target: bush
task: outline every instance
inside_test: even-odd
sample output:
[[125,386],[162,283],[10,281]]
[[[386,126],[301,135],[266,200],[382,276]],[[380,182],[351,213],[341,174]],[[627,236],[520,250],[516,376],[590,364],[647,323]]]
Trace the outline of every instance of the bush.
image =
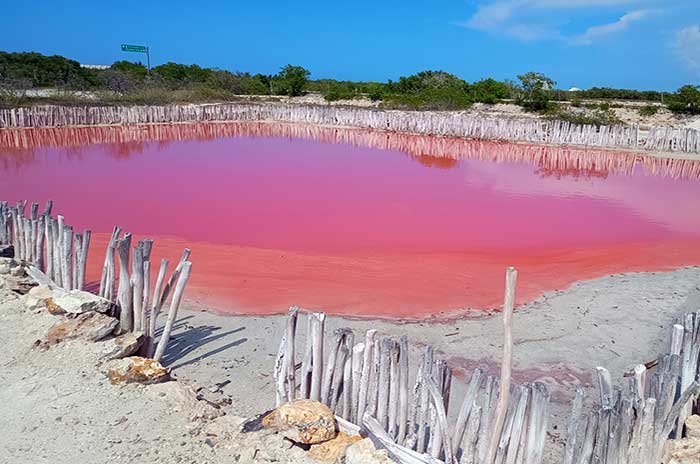
[[642,107],[641,106],[638,111],[641,116],[652,116],[658,113],[659,109],[659,107],[655,105],[646,105]]
[[481,103],[494,104],[504,99],[510,98],[511,94],[511,87],[506,83],[489,78],[475,82],[469,86],[469,94],[472,100],[472,101]]
[[700,86],[687,85],[682,87],[674,94],[670,97],[667,105],[668,109],[675,113],[695,115],[700,114]]
[[598,109],[590,113],[588,113],[577,111],[568,111],[558,106],[552,107],[545,113],[548,118],[565,121],[575,124],[601,126],[610,126],[623,124],[622,120],[611,110],[604,111]]
[[549,92],[555,85],[555,81],[540,73],[531,72],[518,76],[520,83],[520,92],[516,99],[517,103],[528,111],[545,111],[550,108],[549,99],[550,99]]
[[473,102],[466,93],[458,89],[440,88],[434,88],[430,89],[425,89],[417,93],[407,94],[390,94],[384,95],[384,101],[383,106],[391,108],[420,109],[418,110],[457,110],[466,109],[472,106]]
[[32,87],[61,87],[77,89],[89,89],[95,87],[98,83],[97,75],[93,70],[81,67],[79,62],[58,55],[47,56],[37,53],[14,53],[0,52],[0,80],[19,81],[28,81]]
[[300,66],[295,66],[288,64],[280,70],[278,74],[273,77],[272,84],[273,93],[277,95],[298,96],[302,95],[307,84],[310,73],[308,70]]

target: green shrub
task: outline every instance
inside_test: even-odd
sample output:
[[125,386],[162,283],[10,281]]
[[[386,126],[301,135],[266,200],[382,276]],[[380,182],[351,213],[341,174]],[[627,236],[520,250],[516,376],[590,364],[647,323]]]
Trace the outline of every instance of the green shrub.
[[659,107],[655,105],[646,105],[642,107],[641,106],[638,111],[641,116],[652,116],[658,113],[659,109]]
[[667,105],[668,109],[675,113],[688,114],[695,115],[700,114],[700,86],[687,85],[682,87],[674,94],[670,97]]
[[388,94],[384,95],[383,107],[424,110],[458,110],[470,108],[473,103],[468,94],[458,89],[440,88],[428,88],[416,93],[408,94]]
[[518,76],[520,83],[520,91],[516,98],[516,103],[529,111],[547,111],[551,106],[549,102],[550,98],[550,92],[553,88],[555,84],[553,80],[540,73],[530,72]]
[[279,70],[281,71],[272,78],[272,87],[273,93],[277,95],[298,96],[302,95],[308,81],[311,72],[300,66],[294,66],[289,64]]

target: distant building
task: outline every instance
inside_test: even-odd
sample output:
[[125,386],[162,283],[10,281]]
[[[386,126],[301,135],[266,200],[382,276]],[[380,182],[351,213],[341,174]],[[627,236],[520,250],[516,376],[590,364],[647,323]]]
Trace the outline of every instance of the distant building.
[[573,87],[568,90],[570,92],[577,92],[582,91],[582,89],[575,87]]
[[110,68],[110,65],[106,65],[88,64],[82,64],[81,62],[80,66],[83,68],[94,69],[106,69]]

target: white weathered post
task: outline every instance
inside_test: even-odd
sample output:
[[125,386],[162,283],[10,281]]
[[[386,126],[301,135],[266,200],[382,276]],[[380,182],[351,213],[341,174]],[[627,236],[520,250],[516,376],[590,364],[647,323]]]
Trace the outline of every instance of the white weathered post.
[[177,312],[182,299],[182,296],[191,271],[192,263],[187,260],[183,265],[176,285],[168,314],[168,318],[164,327],[162,335],[160,339],[153,359],[160,361],[164,354],[168,344],[171,332],[177,316]]
[[515,292],[517,276],[517,272],[514,267],[509,267],[506,271],[506,285],[503,312],[504,332],[503,356],[501,369],[500,390],[499,397],[496,409],[496,416],[493,425],[487,463],[493,463],[495,458],[504,424],[509,401],[512,363],[512,347],[513,343],[512,332],[512,317],[515,304]]

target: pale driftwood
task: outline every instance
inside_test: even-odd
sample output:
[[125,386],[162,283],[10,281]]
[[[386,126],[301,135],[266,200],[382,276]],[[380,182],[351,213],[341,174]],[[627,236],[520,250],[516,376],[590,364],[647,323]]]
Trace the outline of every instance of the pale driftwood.
[[117,293],[117,299],[120,310],[120,320],[119,331],[122,333],[131,331],[133,327],[132,296],[133,298],[128,270],[129,268],[129,263],[132,233],[126,233],[123,238],[119,239],[116,246],[119,262],[119,267],[120,271],[119,282]]
[[366,332],[365,339],[365,347],[363,356],[362,369],[358,398],[357,413],[357,421],[360,422],[364,416],[367,405],[369,388],[370,388],[370,379],[373,368],[372,364],[375,362],[373,355],[374,344],[377,332],[377,329],[371,329]]
[[571,415],[567,425],[565,449],[565,455],[564,464],[574,464],[574,459],[577,446],[578,431],[580,426],[583,404],[585,393],[581,387],[576,387],[576,395],[573,404]]
[[291,306],[288,311],[286,329],[285,333],[287,342],[285,348],[285,381],[287,397],[288,401],[292,401],[296,399],[295,356],[295,346],[296,330],[299,308],[295,306]]
[[164,306],[165,303],[175,283],[178,279],[184,265],[187,261],[191,255],[191,251],[189,248],[185,248],[182,257],[165,286],[164,286],[159,302],[160,307]]
[[351,345],[349,349],[348,337],[350,334],[347,329],[340,329],[344,332],[342,343],[338,351],[335,363],[335,367],[332,380],[331,389],[329,393],[329,406],[334,413],[337,411],[337,407],[340,397],[342,391],[344,374],[345,368],[345,364],[350,355]]
[[92,233],[90,229],[86,229],[83,233],[82,241],[82,245],[80,255],[80,262],[78,268],[77,280],[76,288],[79,290],[84,290],[86,276],[88,255],[91,238]]
[[498,393],[500,389],[500,385],[497,379],[490,376],[487,377],[486,386],[484,390],[484,398],[483,400],[484,406],[482,410],[482,426],[480,427],[478,449],[478,458],[480,463],[485,463],[487,458],[492,436],[492,424],[496,409],[496,404],[498,400]]
[[387,430],[389,434],[395,442],[400,443],[397,439],[398,426],[397,422],[398,416],[400,380],[399,367],[399,344],[394,340],[392,340],[390,352],[389,387],[388,410],[388,428]]
[[325,313],[314,313],[312,316],[312,331],[311,335],[312,341],[312,363],[311,376],[310,399],[317,401],[321,401],[321,394],[323,371],[323,362],[324,356],[323,352],[325,323]]
[[329,406],[330,406],[330,398],[333,379],[335,369],[336,359],[344,339],[344,331],[341,329],[335,329],[334,336],[333,345],[325,364],[325,371],[323,376],[320,402]]
[[408,425],[409,391],[409,352],[408,339],[405,335],[400,337],[399,346],[399,376],[400,380],[399,391],[399,409],[397,418],[398,422],[398,433],[396,441],[398,444],[403,445],[406,437]]
[[348,420],[358,423],[360,422],[358,414],[358,409],[363,368],[362,364],[365,351],[365,344],[361,342],[353,346],[352,355],[352,374],[351,403],[350,410],[348,414]]
[[475,403],[480,388],[483,372],[479,369],[475,369],[473,373],[457,418],[452,439],[452,453],[456,455],[466,429],[468,420]]
[[72,226],[65,226],[64,228],[63,253],[64,251],[63,260],[63,288],[67,290],[72,289],[72,259],[73,237],[73,231]]
[[99,295],[112,301],[115,275],[115,260],[114,256],[117,242],[121,233],[121,228],[115,225],[108,245],[104,262],[99,291]]
[[144,329],[142,325],[143,321],[143,291],[144,286],[143,265],[143,253],[140,244],[133,248],[132,257],[132,265],[130,281],[132,292],[133,326],[133,330],[139,332],[143,332]]
[[670,354],[675,355],[680,355],[682,346],[684,331],[684,326],[678,324],[674,324],[672,332],[671,345],[670,350]]
[[370,413],[372,416],[376,416],[378,405],[379,383],[379,369],[380,365],[381,343],[380,338],[375,338],[372,350],[372,356],[373,360],[370,378],[369,391],[369,401],[364,414]]
[[192,266],[191,262],[187,261],[183,265],[172,298],[167,319],[153,359],[160,361],[165,353],[172,329],[176,319],[178,310],[186,284],[189,278]]
[[53,205],[53,200],[49,199],[46,203],[43,215],[46,217],[47,217],[51,216]]
[[646,397],[646,383],[647,369],[644,364],[640,364],[634,367],[634,390],[638,402],[641,404]]
[[426,451],[426,432],[430,407],[428,390],[426,380],[431,375],[433,363],[433,347],[428,345],[425,349],[422,360],[422,374],[420,390],[420,397],[419,410],[417,416],[418,429],[417,430],[416,449],[420,454]]
[[[445,464],[452,464],[454,460],[452,450],[451,437],[450,437],[443,397],[438,387],[431,378],[427,378],[426,381],[427,388],[432,400],[433,407],[435,408],[437,416],[437,425],[439,429],[439,433],[442,438],[441,441],[444,446],[444,460]],[[436,458],[439,457],[434,454],[432,456]]]
[[146,352],[148,357],[153,356],[155,347],[154,342],[155,338],[157,318],[161,308],[159,305],[161,288],[163,282],[166,274],[169,261],[166,259],[162,259],[154,290],[152,307],[150,312],[149,325],[146,344],[147,346]]
[[527,433],[527,428],[525,424],[525,414],[528,403],[529,395],[529,387],[521,387],[521,395],[516,407],[510,432],[510,436],[505,459],[505,464],[515,464],[518,453],[521,449],[520,445],[522,436]]
[[[459,463],[466,464],[477,464],[477,448],[482,410],[480,406],[475,405],[469,415],[466,431],[464,435],[465,439],[462,446],[463,452]],[[459,446],[455,446],[453,442],[453,448],[459,448]]]
[[150,284],[151,264],[150,260],[144,260],[143,266],[144,284],[143,290],[142,311],[143,318],[142,321],[142,325],[144,333],[147,337],[149,335],[150,319],[152,314],[148,305],[150,298]]
[[350,418],[351,416],[353,379],[352,362],[353,362],[352,355],[352,350],[351,350],[345,362],[343,373],[342,392],[342,397],[343,405],[341,414],[343,418]]
[[71,289],[77,289],[78,273],[78,269],[80,265],[80,254],[82,250],[82,246],[83,238],[82,234],[78,233],[74,234],[73,259],[73,263],[71,275],[72,275],[72,284]]
[[381,348],[379,360],[378,395],[377,411],[376,418],[385,430],[388,430],[388,418],[390,383],[390,375],[391,353],[393,342],[390,338],[384,338],[381,342]]
[[444,464],[442,461],[406,448],[395,443],[377,420],[369,414],[365,414],[362,423],[363,429],[376,447],[386,449],[390,458],[394,459],[398,464]]
[[602,367],[598,366],[596,369],[598,381],[600,397],[601,407],[606,410],[613,408],[613,392],[612,381],[611,376],[608,370]]
[[312,367],[313,351],[313,336],[312,338],[314,320],[311,313],[307,313],[306,322],[307,320],[306,343],[302,361],[299,384],[299,398],[304,399],[310,399],[310,388]]
[[41,270],[45,270],[44,248],[45,228],[46,220],[47,220],[46,216],[41,216],[37,222],[37,227],[36,260],[35,265]]
[[53,279],[60,288],[62,285],[62,267],[61,263],[62,249],[62,237],[61,226],[58,218],[52,220],[53,242],[54,249],[53,250],[53,259],[54,263],[53,268]]
[[286,341],[286,330],[283,336],[282,336],[275,361],[273,372],[273,379],[275,383],[276,395],[276,406],[278,407],[287,402],[287,393],[285,380],[286,378],[285,370],[286,366],[285,363]]
[[58,278],[56,281],[59,286],[65,289],[67,280],[65,275],[66,271],[65,260],[65,243],[64,239],[65,229],[64,217],[61,215],[57,215],[57,225],[58,237],[56,242],[58,247],[57,253],[54,254],[57,258],[58,268]]
[[509,267],[506,272],[506,286],[503,311],[504,332],[503,356],[502,360],[499,398],[496,410],[496,416],[493,425],[492,437],[489,449],[488,458],[489,463],[493,462],[496,456],[499,440],[503,427],[507,410],[510,391],[511,374],[512,364],[512,316],[515,303],[515,291],[517,276],[517,272],[514,267]]
[[533,386],[532,393],[532,410],[529,416],[528,429],[528,438],[525,453],[526,453],[525,462],[530,462],[537,463],[541,462],[544,452],[549,416],[549,411],[550,393],[546,386],[540,382],[536,382]]

